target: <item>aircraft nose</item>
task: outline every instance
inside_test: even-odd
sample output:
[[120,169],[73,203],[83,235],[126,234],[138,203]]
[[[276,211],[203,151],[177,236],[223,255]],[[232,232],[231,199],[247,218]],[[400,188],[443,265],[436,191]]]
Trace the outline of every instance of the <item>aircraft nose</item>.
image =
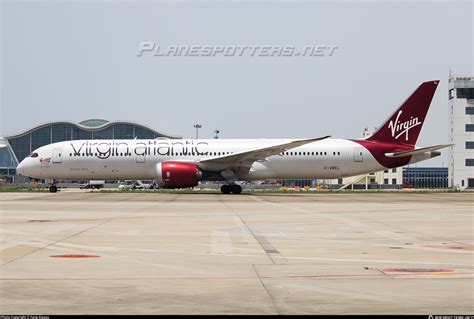
[[26,167],[25,160],[24,160],[20,162],[16,169],[19,174],[25,176],[26,176]]
[[35,162],[33,158],[26,158],[20,162],[16,169],[19,174],[26,177],[37,177],[33,175],[37,175],[38,171],[37,166],[39,166]]

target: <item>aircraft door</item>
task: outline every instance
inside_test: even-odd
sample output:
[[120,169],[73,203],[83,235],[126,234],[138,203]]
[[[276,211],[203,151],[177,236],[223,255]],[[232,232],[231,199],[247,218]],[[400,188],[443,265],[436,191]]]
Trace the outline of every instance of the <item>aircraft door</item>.
[[146,151],[145,147],[138,147],[135,149],[136,159],[136,163],[145,163],[145,155]]
[[363,148],[361,147],[355,147],[354,150],[354,162],[363,162]]
[[145,155],[136,155],[136,162],[139,163],[145,163]]
[[62,163],[62,150],[60,149],[53,149],[52,160],[53,163]]

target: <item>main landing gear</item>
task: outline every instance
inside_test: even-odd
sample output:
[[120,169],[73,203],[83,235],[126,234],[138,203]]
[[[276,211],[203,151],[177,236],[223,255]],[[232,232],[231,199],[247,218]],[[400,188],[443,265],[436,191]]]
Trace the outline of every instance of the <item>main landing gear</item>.
[[49,191],[52,193],[58,192],[57,191],[56,181],[53,180],[53,182],[51,186],[49,187]]
[[235,194],[239,194],[242,192],[242,188],[240,185],[234,184],[230,185],[226,184],[221,187],[221,192],[224,194],[228,194],[232,193]]

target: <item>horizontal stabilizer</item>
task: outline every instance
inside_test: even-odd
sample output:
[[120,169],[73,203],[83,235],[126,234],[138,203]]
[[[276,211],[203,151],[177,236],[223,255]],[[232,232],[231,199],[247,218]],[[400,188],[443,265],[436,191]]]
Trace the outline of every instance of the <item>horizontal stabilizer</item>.
[[420,154],[448,147],[453,145],[455,144],[445,144],[443,145],[438,145],[411,150],[398,152],[392,153],[386,153],[385,156],[395,158],[409,156]]

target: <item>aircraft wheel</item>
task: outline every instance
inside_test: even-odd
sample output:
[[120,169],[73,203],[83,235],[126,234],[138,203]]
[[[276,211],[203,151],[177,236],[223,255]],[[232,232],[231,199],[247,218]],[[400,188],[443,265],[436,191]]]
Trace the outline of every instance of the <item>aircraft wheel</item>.
[[231,186],[231,192],[234,194],[241,194],[242,192],[242,187],[239,185],[235,184]]
[[222,185],[221,190],[222,193],[225,194],[230,194],[231,190],[231,186],[226,184],[224,185]]
[[50,192],[53,193],[57,192],[57,187],[55,185],[51,185],[49,189]]

